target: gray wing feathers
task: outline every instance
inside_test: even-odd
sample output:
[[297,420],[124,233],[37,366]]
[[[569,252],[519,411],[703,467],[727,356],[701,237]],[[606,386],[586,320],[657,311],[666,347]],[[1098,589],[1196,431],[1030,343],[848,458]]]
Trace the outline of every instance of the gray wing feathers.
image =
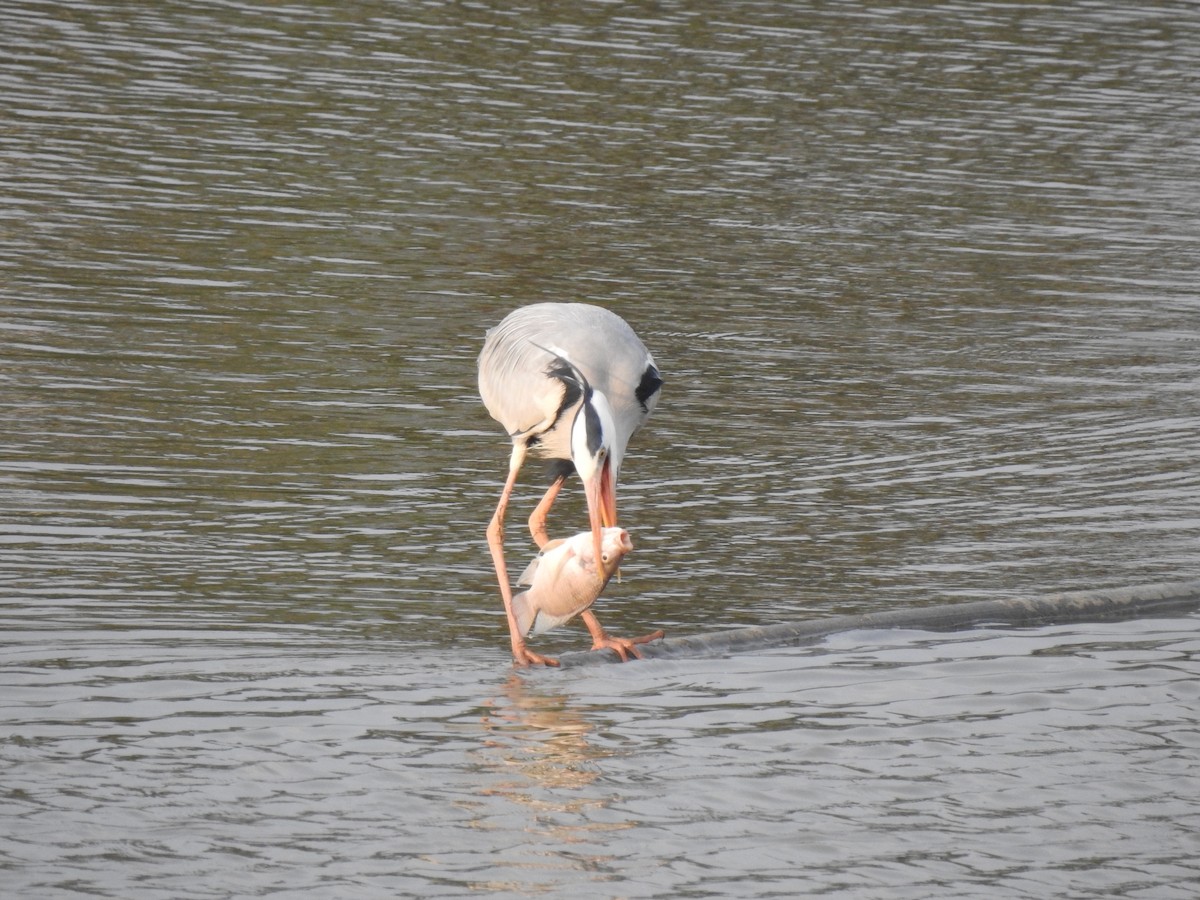
[[[563,397],[562,385],[545,374],[555,354],[564,355],[581,370],[592,386],[608,397],[618,420],[633,423],[630,434],[642,423],[649,410],[625,408],[638,405],[634,394],[648,365],[653,365],[652,357],[635,333],[619,316],[601,307],[571,303],[542,303],[519,308],[488,332],[479,360],[479,390],[489,412],[512,435],[539,428],[547,428],[553,422]],[[646,403],[651,410],[657,401],[655,394]]]
[[510,322],[511,317],[489,332],[479,359],[479,390],[484,403],[492,417],[502,424],[510,436],[533,430],[547,428],[554,420],[563,396],[563,385],[547,376],[546,371],[553,357],[535,343],[537,336],[531,329],[521,327],[521,322]]

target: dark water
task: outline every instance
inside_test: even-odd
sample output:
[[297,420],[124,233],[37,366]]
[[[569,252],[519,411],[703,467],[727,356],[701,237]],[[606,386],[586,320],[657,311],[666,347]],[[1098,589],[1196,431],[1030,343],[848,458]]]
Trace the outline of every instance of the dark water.
[[[0,12],[0,851],[0,886],[15,896],[454,896],[529,893],[620,896],[1191,897],[1200,874],[1198,618],[945,636],[861,632],[806,650],[576,672],[513,673],[483,534],[505,472],[508,444],[475,395],[474,362],[485,328],[526,301],[582,299],[621,311],[653,350],[668,379],[662,402],[623,469],[622,517],[638,546],[597,610],[613,630],[687,633],[845,612],[1199,577],[1200,507],[1200,13],[1192,4],[570,4],[13,3]],[[538,491],[530,478],[518,493],[509,548],[522,556],[519,522]],[[556,506],[560,531],[584,522],[577,491]],[[587,645],[571,628],[536,645],[550,651]]]

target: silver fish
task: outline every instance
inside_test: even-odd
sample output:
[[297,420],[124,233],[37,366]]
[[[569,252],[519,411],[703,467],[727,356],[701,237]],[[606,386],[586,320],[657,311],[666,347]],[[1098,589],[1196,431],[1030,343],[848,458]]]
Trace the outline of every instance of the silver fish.
[[634,548],[627,531],[618,527],[605,527],[602,532],[601,552],[602,558],[598,570],[591,532],[583,532],[563,541],[537,558],[524,573],[519,583],[530,583],[530,589],[513,598],[512,605],[520,635],[541,633],[563,624],[592,606],[618,567],[622,558]]

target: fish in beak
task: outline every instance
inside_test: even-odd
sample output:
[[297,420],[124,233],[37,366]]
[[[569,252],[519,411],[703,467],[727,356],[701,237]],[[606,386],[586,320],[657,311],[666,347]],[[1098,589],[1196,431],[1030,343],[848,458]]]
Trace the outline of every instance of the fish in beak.
[[[603,529],[617,526],[616,481],[611,462],[611,457],[606,455],[603,462],[598,468],[592,478],[586,481],[584,485],[589,515],[595,559],[601,559],[602,553]],[[597,575],[607,580],[597,569]]]
[[513,611],[520,634],[540,633],[563,624],[591,607],[625,555],[634,548],[627,532],[620,528],[608,527],[603,530],[602,557],[592,557],[592,536],[587,530],[563,541],[539,558],[529,590],[513,598]]

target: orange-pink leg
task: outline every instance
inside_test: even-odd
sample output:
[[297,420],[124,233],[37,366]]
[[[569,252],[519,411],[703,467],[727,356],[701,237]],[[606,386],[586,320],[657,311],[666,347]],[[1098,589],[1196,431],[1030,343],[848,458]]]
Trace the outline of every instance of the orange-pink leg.
[[658,630],[648,635],[631,639],[613,637],[607,634],[592,611],[588,610],[582,613],[582,618],[593,638],[593,650],[600,649],[611,649],[617,653],[622,662],[628,661],[630,654],[637,658],[643,658],[636,645],[648,643],[654,640],[661,639],[666,635],[664,631]]
[[545,550],[547,544],[550,540],[546,527],[546,522],[548,514],[566,480],[567,475],[560,475],[551,483],[542,499],[530,515],[528,522],[531,535],[540,549]]
[[523,666],[533,664],[557,666],[557,660],[534,653],[528,649],[517,625],[512,606],[512,593],[509,582],[503,548],[504,537],[503,528],[507,506],[525,456],[525,448],[521,445],[514,445],[510,461],[510,471],[495,511],[487,530],[487,537],[497,576],[509,626],[513,656],[517,665]]

